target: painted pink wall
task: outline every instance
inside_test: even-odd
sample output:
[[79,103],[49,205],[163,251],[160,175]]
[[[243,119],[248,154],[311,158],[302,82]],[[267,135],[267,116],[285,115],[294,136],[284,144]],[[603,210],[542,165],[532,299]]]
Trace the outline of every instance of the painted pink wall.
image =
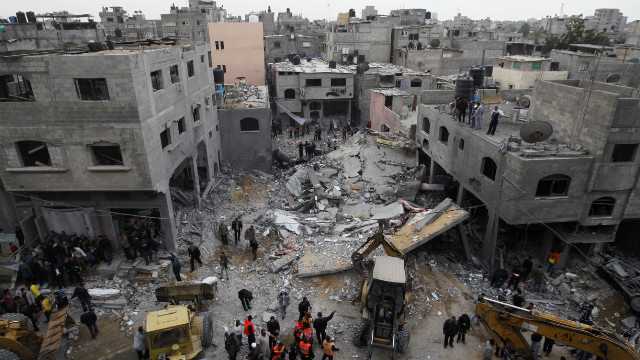
[[[242,23],[209,23],[209,29],[213,68],[217,67],[217,65],[226,65],[225,84],[237,83],[236,77],[245,77],[247,85],[252,85],[256,86],[265,85],[265,70],[263,36],[263,23],[254,23],[244,22]],[[216,50],[215,41],[224,41],[224,50]]]
[[371,92],[370,112],[371,128],[377,131],[381,131],[381,126],[385,124],[390,127],[390,132],[400,132],[405,130],[400,121],[400,116],[389,109],[385,105],[385,96],[376,92]]

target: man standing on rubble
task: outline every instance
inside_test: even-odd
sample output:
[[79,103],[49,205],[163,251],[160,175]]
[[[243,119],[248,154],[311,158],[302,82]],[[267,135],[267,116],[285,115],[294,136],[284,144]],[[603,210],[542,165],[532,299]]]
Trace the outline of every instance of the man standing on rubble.
[[172,253],[170,253],[170,256],[166,257],[162,257],[158,258],[161,259],[170,260],[172,264],[172,269],[177,282],[182,281],[180,273],[181,269],[181,265],[178,258]]
[[87,290],[84,286],[85,285],[83,282],[79,282],[77,287],[75,288],[71,298],[72,299],[77,297],[80,301],[82,307],[86,307],[90,309],[92,309],[91,302],[90,298],[92,298]]
[[299,157],[302,161],[304,154],[304,146],[303,142],[299,142],[297,146],[298,148],[299,153]]
[[224,279],[224,275],[225,271],[227,275],[227,279],[229,279],[229,272],[228,267],[229,261],[224,251],[222,251],[220,257],[220,275],[221,279]]
[[252,322],[252,317],[250,314],[245,320],[244,333],[248,338],[248,344],[251,344],[252,348],[255,343],[256,339],[255,334],[255,330],[254,326]]
[[97,317],[95,313],[87,307],[83,307],[83,313],[80,317],[80,319],[81,323],[86,325],[90,332],[93,339],[95,339],[98,333],[99,333],[96,322],[97,322]]
[[444,322],[443,329],[443,333],[445,336],[444,344],[444,348],[447,348],[447,346],[451,346],[453,349],[453,341],[455,336],[458,332],[459,328],[455,316],[452,316]]
[[241,236],[241,231],[243,227],[243,225],[241,220],[239,217],[235,217],[237,218],[232,222],[232,228],[234,231],[234,236],[236,244],[238,244],[239,241]]
[[317,313],[317,318],[313,322],[313,327],[316,331],[317,338],[318,340],[318,344],[323,344],[323,342],[327,336],[326,334],[326,330],[328,323],[333,317],[337,310],[333,310],[331,314],[327,317],[323,317],[323,314],[320,312]]
[[285,289],[281,289],[280,293],[278,296],[278,302],[280,307],[282,319],[285,319],[286,311],[286,310],[290,303],[290,297],[286,291]]
[[280,327],[279,323],[275,318],[274,316],[271,316],[269,321],[267,323],[267,329],[269,333],[269,347],[272,348],[276,345],[280,331]]
[[532,257],[530,254],[527,259],[524,261],[522,265],[523,271],[521,275],[520,281],[525,282],[527,278],[531,273],[533,269],[533,264]]
[[553,277],[555,272],[555,267],[558,262],[559,258],[559,253],[556,251],[552,251],[548,256],[548,263],[549,261],[548,271],[550,276]]
[[247,229],[246,230],[244,236],[246,241],[247,239],[251,245],[251,240],[255,240],[255,231],[253,225],[252,225]]
[[257,344],[263,357],[263,358],[267,359],[270,357],[271,349],[270,342],[270,338],[267,334],[267,330],[266,329],[262,329],[260,334],[257,338]]
[[188,248],[188,254],[190,258],[191,271],[192,273],[195,269],[195,262],[197,261],[200,265],[202,268],[202,262],[200,258],[201,254],[201,253],[198,247],[192,244]]
[[257,253],[259,245],[256,239],[255,240],[255,235],[249,240],[249,244],[252,252],[254,262],[257,258]]
[[228,237],[227,239],[228,234],[228,230],[226,225],[224,222],[220,221],[218,228],[218,232],[221,238],[222,243],[226,245],[227,243],[228,245]]
[[459,331],[458,333],[456,342],[459,343],[461,340],[463,344],[466,344],[465,339],[466,332],[470,329],[471,323],[469,316],[465,313],[460,316],[458,320]]
[[305,315],[312,307],[307,297],[303,297],[303,299],[299,304],[298,308],[299,312],[299,317],[298,321],[301,321]]
[[547,277],[543,270],[542,265],[539,265],[537,269],[533,272],[532,276],[533,280],[533,286],[535,291],[538,292],[543,288],[545,280],[547,279]]

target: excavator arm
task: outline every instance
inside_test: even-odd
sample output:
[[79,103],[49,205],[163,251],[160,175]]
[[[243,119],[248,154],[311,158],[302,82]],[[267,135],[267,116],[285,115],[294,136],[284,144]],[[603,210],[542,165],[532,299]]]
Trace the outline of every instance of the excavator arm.
[[529,337],[534,332],[561,343],[584,351],[604,359],[613,360],[640,360],[640,354],[624,339],[615,333],[602,328],[598,328],[534,311],[530,311],[522,308],[496,301],[487,299],[477,302],[476,309],[476,314],[485,328],[489,331],[496,342],[502,346],[508,344],[521,356],[525,359],[536,359],[535,354],[531,351]]
[[377,248],[381,245],[385,251],[388,256],[400,258],[405,259],[404,253],[392,243],[386,239],[386,238],[380,229],[378,232],[371,236],[357,249],[352,254],[351,258],[354,263],[359,263],[366,258]]

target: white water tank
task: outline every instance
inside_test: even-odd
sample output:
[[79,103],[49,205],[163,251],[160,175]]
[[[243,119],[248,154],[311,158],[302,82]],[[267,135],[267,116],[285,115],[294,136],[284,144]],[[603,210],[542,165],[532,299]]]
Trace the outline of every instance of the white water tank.
[[249,15],[249,22],[251,23],[255,23],[259,22],[259,18],[258,15]]

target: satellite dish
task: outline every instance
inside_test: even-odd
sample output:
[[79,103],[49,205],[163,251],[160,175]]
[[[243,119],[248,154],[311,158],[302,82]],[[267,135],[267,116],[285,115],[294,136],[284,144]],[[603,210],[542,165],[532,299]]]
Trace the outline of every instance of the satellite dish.
[[430,47],[435,48],[439,47],[440,45],[440,40],[438,39],[434,39],[429,42]]
[[535,143],[543,141],[549,138],[553,131],[551,124],[545,121],[533,121],[523,126],[520,131],[520,136],[523,141],[527,143]]
[[426,60],[425,59],[420,57],[415,59],[414,62],[418,67],[421,67],[425,65],[426,64]]

